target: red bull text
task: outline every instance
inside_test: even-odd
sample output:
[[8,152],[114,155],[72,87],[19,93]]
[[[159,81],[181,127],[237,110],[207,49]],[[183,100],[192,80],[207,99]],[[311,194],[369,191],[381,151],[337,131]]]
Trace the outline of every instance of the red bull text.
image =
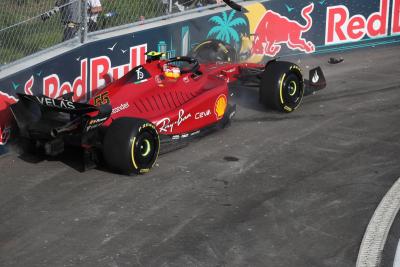
[[366,17],[360,14],[355,14],[350,17],[350,12],[346,6],[342,5],[332,6],[327,8],[325,44],[336,44],[359,41],[367,36],[370,38],[385,37],[390,35],[396,35],[400,34],[400,0],[393,0],[391,22],[391,27],[389,32],[390,12],[390,6],[391,0],[380,0],[380,7],[379,11],[373,13]]

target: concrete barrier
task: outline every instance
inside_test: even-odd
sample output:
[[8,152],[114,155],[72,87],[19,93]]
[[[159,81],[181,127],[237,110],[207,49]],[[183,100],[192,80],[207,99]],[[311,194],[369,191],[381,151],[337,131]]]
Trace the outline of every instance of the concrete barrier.
[[145,51],[155,50],[164,52],[170,57],[187,54],[194,46],[207,39],[219,39],[231,44],[239,51],[239,59],[245,61],[258,62],[274,57],[283,57],[299,55],[327,53],[380,45],[391,45],[400,43],[400,0],[371,0],[367,1],[351,0],[322,0],[314,1],[304,0],[294,1],[273,0],[245,2],[247,13],[239,13],[226,7],[199,10],[176,17],[167,17],[144,25],[136,24],[128,25],[112,31],[97,33],[90,36],[87,43],[81,44],[71,41],[29,57],[14,64],[1,67],[0,76],[0,145],[6,143],[10,135],[11,125],[11,116],[8,106],[17,101],[17,93],[42,94],[52,97],[57,97],[69,92],[74,92],[74,100],[82,102],[113,79],[117,79],[134,67],[145,62]]

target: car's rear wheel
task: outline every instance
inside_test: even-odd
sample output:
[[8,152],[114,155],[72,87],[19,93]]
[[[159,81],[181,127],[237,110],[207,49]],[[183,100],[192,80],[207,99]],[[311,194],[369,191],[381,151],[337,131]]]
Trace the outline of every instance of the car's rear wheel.
[[298,108],[301,103],[304,93],[304,81],[300,69],[296,64],[289,62],[284,62],[272,61],[267,64],[262,76],[259,94],[261,103],[269,108],[288,113],[292,112]]
[[160,145],[159,137],[156,129],[154,125],[144,120],[131,118],[119,118],[112,122],[105,135],[103,145],[103,153],[106,164],[115,171],[125,174],[131,174],[135,173],[139,174],[148,172],[153,166],[158,156]]
[[211,39],[202,42],[195,47],[188,55],[197,59],[201,63],[224,62],[235,62],[237,58],[237,54],[235,49],[230,45],[218,40]]

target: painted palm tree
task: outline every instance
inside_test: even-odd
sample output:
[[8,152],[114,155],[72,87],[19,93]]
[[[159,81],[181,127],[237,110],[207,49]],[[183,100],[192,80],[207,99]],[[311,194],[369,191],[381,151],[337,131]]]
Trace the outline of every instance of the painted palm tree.
[[231,43],[231,39],[237,43],[241,40],[238,33],[234,28],[241,25],[245,26],[247,23],[245,19],[241,18],[234,18],[236,11],[231,11],[229,15],[225,12],[223,12],[221,17],[217,16],[214,16],[209,19],[210,22],[217,24],[217,26],[214,26],[208,33],[207,38],[212,37],[210,36],[216,35],[215,38],[219,40],[223,41],[227,43]]

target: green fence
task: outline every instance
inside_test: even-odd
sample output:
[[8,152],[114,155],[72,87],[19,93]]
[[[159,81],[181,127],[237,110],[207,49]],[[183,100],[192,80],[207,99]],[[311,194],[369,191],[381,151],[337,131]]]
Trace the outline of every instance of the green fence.
[[[79,6],[79,10],[75,10],[79,17],[76,22],[76,32],[70,37],[74,38],[84,40],[83,35],[86,34],[90,5],[90,0],[0,0],[0,65],[4,65],[39,51],[63,42],[65,38],[66,27],[70,26],[65,14],[74,7]],[[208,4],[212,4],[218,2],[214,0],[115,0],[101,0],[102,11],[98,14],[97,21],[97,31],[108,28],[141,21],[171,13],[180,12],[189,9]]]

